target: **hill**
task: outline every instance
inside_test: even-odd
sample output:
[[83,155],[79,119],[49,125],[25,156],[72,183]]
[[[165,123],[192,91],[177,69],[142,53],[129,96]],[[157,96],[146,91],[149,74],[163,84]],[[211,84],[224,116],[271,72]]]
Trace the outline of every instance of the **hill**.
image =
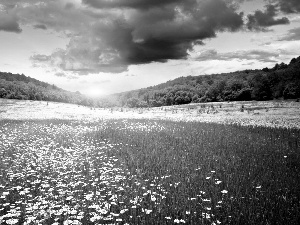
[[272,68],[265,68],[261,70],[248,70],[229,73],[182,77],[169,81],[165,83],[150,87],[111,95],[108,99],[111,105],[127,106],[132,107],[151,107],[186,104],[190,103],[209,102],[236,101],[262,100],[283,99],[291,99],[300,98],[300,57],[291,59],[289,64],[282,63],[276,65]]
[[112,107],[116,106],[123,107],[154,107],[186,104],[190,103],[211,102],[260,100],[285,99],[295,99],[300,98],[300,57],[291,59],[290,64],[281,63],[276,65],[272,68],[265,68],[261,70],[247,70],[228,73],[181,77],[155,86],[111,95],[100,99],[91,99],[77,92],[69,92],[50,84],[28,77],[24,75],[0,72],[0,98],[15,99],[40,100],[70,103],[96,107]]
[[89,106],[95,105],[94,104],[93,100],[90,99],[83,95],[78,92],[72,92],[64,90],[55,86],[26,76],[22,74],[14,74],[10,73],[0,72],[0,98],[13,99],[32,100],[36,100],[60,102],[77,104]]

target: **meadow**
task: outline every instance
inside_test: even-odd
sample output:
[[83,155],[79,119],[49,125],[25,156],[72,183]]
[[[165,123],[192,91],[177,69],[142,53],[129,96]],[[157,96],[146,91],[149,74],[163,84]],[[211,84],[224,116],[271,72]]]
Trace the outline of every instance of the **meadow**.
[[[19,117],[9,118],[5,113],[11,111],[7,103],[3,109],[0,128],[0,224],[181,224],[297,224],[300,220],[300,156],[299,152],[300,142],[300,129],[289,126],[257,126],[234,123],[187,121],[156,118],[120,118],[116,116],[125,112],[116,111],[108,111],[111,116],[99,117],[92,116],[97,110],[78,107],[78,115],[74,112],[67,115],[61,113],[59,118],[48,118],[42,118],[19,112]],[[138,111],[136,115],[147,115],[146,111],[142,112]],[[157,114],[166,113],[163,108]],[[31,108],[37,115],[38,111]],[[12,103],[10,107],[17,107]]]

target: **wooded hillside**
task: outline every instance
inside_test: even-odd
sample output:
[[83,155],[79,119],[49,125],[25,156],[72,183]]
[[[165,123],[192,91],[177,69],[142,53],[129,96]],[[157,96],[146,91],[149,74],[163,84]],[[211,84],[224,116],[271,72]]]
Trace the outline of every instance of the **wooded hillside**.
[[116,94],[111,96],[111,103],[123,106],[136,107],[151,107],[183,104],[203,102],[230,101],[266,100],[279,99],[291,99],[300,98],[300,57],[291,59],[289,64],[282,63],[276,65],[272,68],[265,68],[261,70],[251,70],[239,71],[231,73],[218,74],[182,77],[154,86],[142,89]]
[[156,86],[115,94],[97,100],[89,98],[77,92],[70,92],[44,82],[23,75],[0,72],[0,98],[22,99],[52,101],[78,104],[96,107],[112,107],[116,106],[139,107],[153,107],[184,104],[193,103],[208,102],[261,100],[284,99],[295,99],[300,98],[300,57],[291,59],[289,64],[282,63],[276,65],[272,68],[265,68],[261,70],[247,70],[230,73],[181,77]]
[[10,73],[0,72],[0,98],[14,99],[31,100],[37,100],[61,102],[77,104],[85,105],[89,106],[94,104],[94,102],[78,92],[72,92],[66,91],[53,85],[28,77],[24,75],[14,74]]

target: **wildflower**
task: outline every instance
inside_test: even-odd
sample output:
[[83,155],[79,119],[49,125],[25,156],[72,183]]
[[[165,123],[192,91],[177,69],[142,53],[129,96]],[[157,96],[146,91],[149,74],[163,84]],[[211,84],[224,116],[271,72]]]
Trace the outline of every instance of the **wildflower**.
[[11,219],[13,218],[6,220],[6,223],[10,225],[12,225],[18,223],[19,220],[17,219]]
[[127,211],[129,210],[127,209],[122,209],[120,212],[120,214],[123,214]]
[[152,211],[152,210],[145,209],[146,214],[150,214]]
[[94,221],[98,220],[98,217],[96,216],[94,216],[90,218],[91,223],[92,222],[96,222]]
[[18,189],[16,190],[18,191],[23,188],[20,186],[18,186],[14,188]]
[[74,215],[77,214],[77,210],[74,209],[70,211],[70,214]]
[[177,186],[181,183],[179,182],[178,182],[173,185]]
[[85,198],[87,199],[85,200],[92,200],[93,196],[93,194],[89,194],[88,195],[87,194]]
[[208,219],[212,218],[210,216],[210,214],[206,213],[202,213],[202,217]]
[[80,220],[85,216],[81,215],[78,215],[76,218],[79,220]]
[[151,197],[151,201],[156,201],[156,197],[152,195]]
[[70,196],[65,199],[68,201],[72,199],[74,198],[71,196]]
[[66,225],[73,224],[73,221],[71,220],[67,220],[63,222],[63,225]]

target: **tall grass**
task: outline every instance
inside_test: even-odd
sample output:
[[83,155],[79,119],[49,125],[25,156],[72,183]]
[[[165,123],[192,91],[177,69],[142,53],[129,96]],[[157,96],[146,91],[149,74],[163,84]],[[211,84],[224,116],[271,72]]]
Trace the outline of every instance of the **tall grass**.
[[28,224],[32,223],[53,224],[178,224],[298,224],[300,207],[300,155],[299,151],[300,141],[300,130],[241,126],[204,123],[149,120],[106,120],[95,122],[49,120],[45,121],[1,121],[0,134],[0,220],[4,224]]

